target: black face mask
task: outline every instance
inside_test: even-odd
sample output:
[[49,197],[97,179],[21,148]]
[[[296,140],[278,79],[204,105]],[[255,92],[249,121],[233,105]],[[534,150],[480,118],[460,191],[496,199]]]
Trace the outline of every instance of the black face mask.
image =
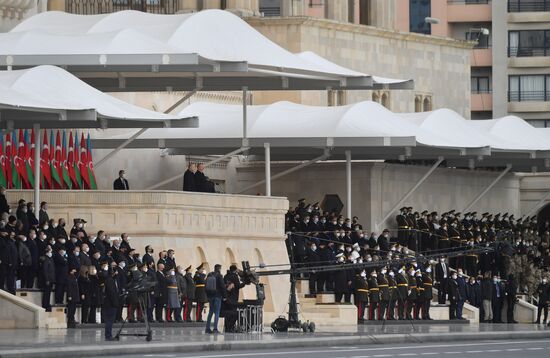
[[64,226],[67,224],[63,223],[59,225],[62,227],[66,227]]

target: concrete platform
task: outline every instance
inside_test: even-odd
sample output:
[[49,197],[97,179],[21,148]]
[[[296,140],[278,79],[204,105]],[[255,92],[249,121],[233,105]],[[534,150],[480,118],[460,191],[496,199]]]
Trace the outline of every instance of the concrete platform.
[[102,329],[42,330],[30,330],[24,329],[2,330],[0,336],[0,357],[77,357],[92,356],[173,353],[240,350],[277,349],[301,347],[323,347],[352,345],[445,342],[527,339],[550,339],[550,328],[541,325],[471,324],[467,325],[445,324],[423,325],[382,325],[367,325],[354,326],[354,331],[347,331],[344,327],[322,329],[313,334],[292,333],[280,334],[265,333],[261,334],[239,334],[205,335],[202,327],[188,327],[154,328],[153,341],[149,343],[137,337],[122,337],[120,342],[104,342]]

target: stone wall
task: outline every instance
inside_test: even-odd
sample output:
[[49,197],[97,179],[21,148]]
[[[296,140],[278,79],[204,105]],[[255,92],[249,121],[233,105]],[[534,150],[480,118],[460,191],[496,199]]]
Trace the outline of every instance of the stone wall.
[[[293,17],[289,18],[247,18],[248,23],[273,41],[292,52],[313,51],[324,57],[341,65],[362,72],[386,77],[415,79],[415,90],[399,91],[391,91],[389,109],[398,112],[414,111],[414,95],[420,93],[433,95],[433,108],[451,108],[467,118],[470,116],[470,54],[471,44],[461,41],[438,37],[392,31],[379,28],[305,17]],[[327,105],[327,91],[287,92],[254,92],[254,104],[271,103],[276,100],[286,99],[312,105]],[[346,103],[372,99],[372,91],[347,91]]]
[[[172,248],[176,251],[176,264],[186,267],[191,264],[194,268],[202,262],[207,263],[207,268],[213,269],[214,264],[221,263],[225,271],[231,263],[239,263],[243,260],[248,260],[253,267],[260,263],[273,264],[289,263],[285,246],[284,215],[288,207],[288,201],[284,198],[173,192],[163,191],[43,191],[40,199],[49,203],[49,214],[51,218],[63,217],[67,219],[69,232],[73,218],[84,218],[88,223],[86,229],[89,235],[95,235],[98,230],[105,230],[112,238],[119,237],[122,232],[128,233],[131,238],[131,244],[143,255],[145,245],[152,245],[156,255],[160,250]],[[288,297],[288,276],[272,276],[261,280],[266,284],[266,297],[265,308],[267,312],[283,313]],[[29,201],[33,201],[33,192],[9,190],[7,198],[13,206],[20,197]],[[252,293],[250,289],[244,293],[249,297]]]
[[[367,162],[352,162],[352,214],[359,216],[361,222],[367,230],[376,230],[375,226],[385,215],[430,168],[426,166],[412,166]],[[477,171],[441,168],[436,170],[403,204],[422,210],[435,210],[440,212],[456,209],[461,211],[498,176],[499,172]],[[345,162],[329,162],[310,166],[272,182],[272,195],[287,195],[292,207],[296,205],[299,198],[305,198],[309,201],[322,201],[324,194],[338,194],[344,205],[343,214],[346,206]],[[486,211],[514,213],[517,217],[520,212],[520,204],[519,178],[511,174],[505,177],[471,209],[481,213]],[[237,168],[238,186],[242,188],[264,178],[262,164],[252,166],[241,166]],[[272,176],[294,165],[272,163]],[[395,228],[394,213],[379,229],[386,227]],[[260,186],[250,192],[264,191],[264,187]]]

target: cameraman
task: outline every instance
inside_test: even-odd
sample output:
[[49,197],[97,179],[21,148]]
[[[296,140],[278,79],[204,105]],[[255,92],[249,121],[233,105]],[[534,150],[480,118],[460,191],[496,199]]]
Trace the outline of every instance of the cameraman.
[[237,313],[237,309],[239,297],[239,290],[245,286],[245,283],[241,282],[238,272],[237,266],[233,264],[230,268],[228,272],[224,277],[224,281],[226,285],[227,291],[227,297],[225,303],[224,309],[225,321],[225,332],[235,332],[235,324],[238,317]]

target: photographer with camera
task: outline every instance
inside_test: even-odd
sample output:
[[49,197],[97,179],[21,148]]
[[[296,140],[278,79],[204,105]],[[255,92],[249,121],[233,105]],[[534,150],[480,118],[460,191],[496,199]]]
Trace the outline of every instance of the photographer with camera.
[[232,264],[228,272],[224,277],[227,293],[226,301],[224,303],[224,311],[225,323],[224,332],[235,332],[235,327],[238,316],[237,311],[239,296],[239,290],[245,286],[246,284],[240,280],[239,273],[236,265]]

